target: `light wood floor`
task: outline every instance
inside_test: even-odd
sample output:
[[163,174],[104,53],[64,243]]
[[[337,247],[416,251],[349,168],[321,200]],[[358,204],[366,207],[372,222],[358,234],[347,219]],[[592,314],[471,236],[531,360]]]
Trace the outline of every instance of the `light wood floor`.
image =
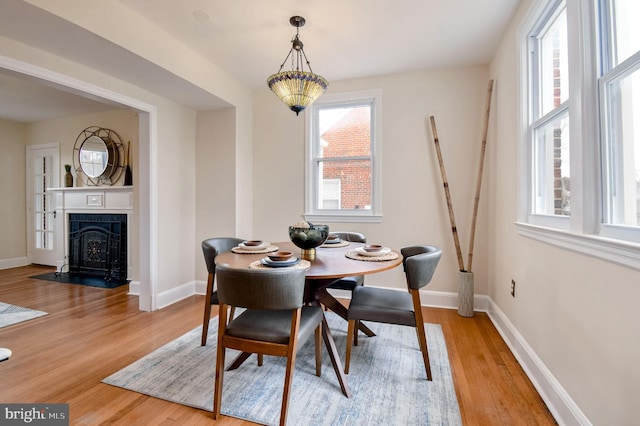
[[[151,313],[139,311],[137,297],[126,295],[127,286],[110,290],[29,279],[32,275],[49,272],[51,268],[29,266],[0,271],[0,301],[49,312],[47,316],[0,329],[0,347],[9,347],[13,352],[11,360],[0,363],[0,403],[70,403],[71,425],[195,425],[216,423],[222,425],[248,425],[252,423],[227,417],[215,422],[209,412],[183,406],[103,384],[101,380],[148,353],[201,324],[203,296],[194,296],[166,308]],[[478,312],[473,318],[461,318],[455,310],[423,308],[426,322],[442,324],[449,354],[457,396],[465,425],[553,425],[554,420],[536,391],[486,315]]]

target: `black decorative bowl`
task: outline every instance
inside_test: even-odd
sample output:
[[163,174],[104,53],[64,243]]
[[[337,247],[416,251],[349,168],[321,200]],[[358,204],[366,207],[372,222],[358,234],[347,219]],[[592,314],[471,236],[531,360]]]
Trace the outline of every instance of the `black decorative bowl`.
[[310,228],[290,226],[289,229],[289,236],[291,241],[298,247],[302,249],[302,257],[308,260],[313,260],[315,257],[315,248],[323,244],[326,240],[329,234],[329,225],[309,225]]

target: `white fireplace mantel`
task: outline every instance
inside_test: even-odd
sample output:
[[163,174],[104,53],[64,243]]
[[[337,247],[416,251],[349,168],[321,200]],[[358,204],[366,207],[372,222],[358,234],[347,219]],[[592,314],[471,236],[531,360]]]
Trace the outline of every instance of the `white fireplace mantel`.
[[[53,203],[55,210],[55,226],[56,232],[55,245],[57,268],[59,272],[67,272],[63,269],[67,263],[69,238],[69,213],[111,213],[127,215],[127,232],[129,236],[134,235],[132,228],[133,198],[133,186],[91,186],[89,187],[48,188],[47,191],[53,194]],[[127,272],[128,278],[132,276],[131,238],[127,238]]]

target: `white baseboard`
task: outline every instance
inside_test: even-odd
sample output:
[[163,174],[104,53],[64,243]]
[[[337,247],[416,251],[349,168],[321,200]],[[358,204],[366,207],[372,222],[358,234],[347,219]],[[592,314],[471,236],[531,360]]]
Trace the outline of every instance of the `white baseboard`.
[[[431,307],[450,309],[458,309],[458,294],[453,292],[432,291],[426,290],[420,290],[422,306]],[[489,304],[489,300],[488,296],[482,295],[474,295],[474,311],[485,312],[488,310]],[[333,296],[350,300],[351,292],[347,290],[329,290]],[[406,292],[406,289],[398,288],[387,288],[389,289]]]
[[27,257],[18,257],[20,258],[4,259],[0,259],[0,269],[7,269],[17,267],[25,266],[29,265]]
[[[426,290],[420,291],[422,306],[451,309],[458,309],[458,293]],[[481,312],[485,312],[488,310],[489,302],[488,296],[482,295],[474,295],[474,311]]]
[[[157,309],[161,309],[179,301],[199,293],[197,293],[196,288],[198,286],[198,282],[192,281],[158,294],[156,299],[157,303]],[[140,296],[140,283],[137,281],[131,281],[129,284],[129,290],[128,294]]]
[[489,304],[488,315],[496,328],[543,399],[558,424],[572,426],[587,426],[592,424],[551,372],[505,315],[493,301],[487,297]]
[[195,294],[202,295],[206,295],[206,290],[207,282],[205,281],[195,281]]
[[156,300],[158,308],[161,309],[174,303],[189,297],[195,294],[195,280],[163,292],[158,295]]
[[130,281],[129,285],[129,289],[128,294],[131,295],[139,296],[140,294],[140,282],[138,281]]

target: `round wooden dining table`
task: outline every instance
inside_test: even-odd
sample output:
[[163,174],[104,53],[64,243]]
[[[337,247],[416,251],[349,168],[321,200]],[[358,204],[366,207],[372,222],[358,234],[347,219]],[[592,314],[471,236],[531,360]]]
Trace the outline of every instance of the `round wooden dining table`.
[[[355,276],[372,274],[392,269],[402,264],[402,256],[399,252],[392,250],[398,256],[394,259],[388,260],[373,260],[373,258],[365,260],[359,260],[347,257],[347,254],[364,245],[363,243],[350,242],[346,245],[332,246],[327,245],[316,248],[315,259],[309,261],[311,266],[306,270],[305,291],[305,302],[314,304],[323,305],[335,312],[346,320],[347,309],[327,291],[327,287],[332,283],[348,276]],[[322,326],[323,338],[342,391],[347,397],[351,397],[351,395],[333,337],[325,319]],[[216,264],[225,264],[235,268],[249,268],[251,264],[265,257],[266,253],[236,253],[231,250],[218,255],[215,260]],[[281,251],[290,251],[297,257],[301,258],[301,249],[297,247],[290,241],[270,243]],[[244,362],[250,354],[241,354],[232,364],[230,369],[236,368]],[[375,335],[362,323],[361,330],[370,336]]]

